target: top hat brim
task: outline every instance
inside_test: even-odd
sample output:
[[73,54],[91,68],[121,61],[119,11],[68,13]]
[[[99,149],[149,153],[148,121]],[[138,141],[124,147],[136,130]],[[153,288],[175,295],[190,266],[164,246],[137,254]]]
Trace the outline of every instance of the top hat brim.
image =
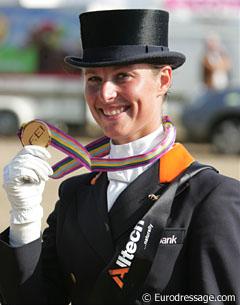
[[69,56],[65,57],[64,61],[71,66],[76,68],[97,67],[103,67],[119,65],[124,65],[140,63],[146,63],[160,65],[170,65],[174,69],[178,68],[185,62],[186,58],[182,53],[176,52],[167,51],[162,53],[157,52],[150,55],[148,54],[141,54],[133,56],[125,57],[121,59],[103,60],[98,61],[90,60],[92,61],[87,61],[82,58],[73,56]]

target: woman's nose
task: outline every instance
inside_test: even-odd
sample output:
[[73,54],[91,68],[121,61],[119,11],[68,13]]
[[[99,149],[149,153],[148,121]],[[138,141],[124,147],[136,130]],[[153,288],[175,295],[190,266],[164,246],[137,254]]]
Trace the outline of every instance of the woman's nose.
[[113,82],[109,81],[105,81],[104,83],[103,81],[100,92],[101,97],[104,102],[110,102],[114,100],[117,96],[117,90],[116,86]]

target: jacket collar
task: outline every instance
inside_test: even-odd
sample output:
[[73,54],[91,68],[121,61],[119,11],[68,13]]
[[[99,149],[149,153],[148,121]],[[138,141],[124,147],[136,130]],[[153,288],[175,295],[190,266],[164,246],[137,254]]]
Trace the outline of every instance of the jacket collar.
[[153,194],[157,192],[161,186],[159,182],[159,166],[157,161],[148,169],[134,180],[118,197],[109,213],[109,220],[112,233],[113,240],[117,239],[121,234],[127,231],[133,227],[139,219],[141,219],[154,202],[149,199],[148,195]]
[[[139,219],[141,219],[148,210],[155,202],[148,197],[151,194],[161,193],[168,183],[169,183],[186,169],[195,160],[181,144],[176,144],[170,151],[161,158],[160,162],[156,162],[148,169],[131,183],[119,196],[109,213],[107,211],[107,191],[108,181],[106,173],[99,174],[92,179],[88,186],[83,189],[84,193],[79,193],[79,213],[78,211],[79,222],[86,237],[91,245],[101,256],[106,262],[110,259],[114,252],[114,242],[123,234],[131,230]],[[185,186],[177,191],[177,195],[187,187]]]

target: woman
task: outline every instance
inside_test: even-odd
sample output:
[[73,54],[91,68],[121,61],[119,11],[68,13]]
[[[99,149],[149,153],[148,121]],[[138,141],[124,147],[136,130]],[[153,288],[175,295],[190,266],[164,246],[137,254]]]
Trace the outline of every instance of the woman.
[[4,301],[8,304],[128,304],[191,302],[222,304],[221,295],[233,295],[235,304],[239,304],[240,244],[239,240],[240,224],[240,187],[237,181],[220,175],[210,167],[198,164],[181,144],[173,145],[176,131],[168,119],[162,117],[162,105],[172,80],[172,70],[184,64],[185,56],[168,50],[168,13],[160,10],[117,10],[84,13],[80,15],[83,58],[67,57],[66,62],[83,70],[85,81],[85,98],[95,119],[110,141],[109,157],[102,159],[97,171],[65,180],[60,186],[59,199],[53,212],[48,219],[49,227],[44,231],[41,243],[40,230],[42,211],[40,204],[45,182],[53,171],[45,160],[50,156],[46,149],[34,145],[25,147],[4,170],[4,186],[12,206],[10,228],[1,234],[0,251],[0,288]]

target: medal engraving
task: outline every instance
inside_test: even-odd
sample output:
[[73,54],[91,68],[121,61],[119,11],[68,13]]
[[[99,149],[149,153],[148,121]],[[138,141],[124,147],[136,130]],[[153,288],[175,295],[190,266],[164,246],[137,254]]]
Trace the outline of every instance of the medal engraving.
[[51,139],[51,132],[47,124],[41,121],[33,120],[35,121],[31,121],[23,126],[21,132],[21,141],[23,145],[23,146],[28,145],[36,145],[44,147],[48,147],[50,143]]

